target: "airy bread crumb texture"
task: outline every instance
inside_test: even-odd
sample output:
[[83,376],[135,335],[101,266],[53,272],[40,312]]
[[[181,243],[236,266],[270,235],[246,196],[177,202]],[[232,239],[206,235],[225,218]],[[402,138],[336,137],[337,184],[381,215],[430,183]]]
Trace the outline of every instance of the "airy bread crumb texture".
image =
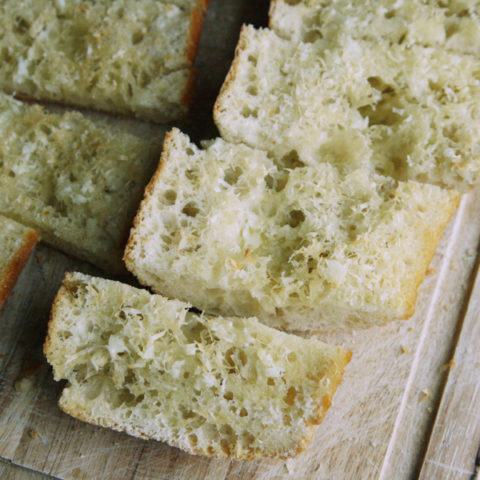
[[293,151],[308,165],[329,162],[347,168],[359,164],[373,165],[376,171],[399,180],[413,180],[465,191],[480,183],[480,80],[478,62],[473,56],[450,53],[438,48],[425,48],[414,45],[408,48],[378,39],[373,42],[344,37],[340,43],[330,47],[328,42],[296,43],[281,39],[272,31],[243,27],[235,59],[215,106],[215,120],[222,135],[226,140],[246,143],[273,153],[278,160]]
[[232,144],[219,139],[209,143],[205,150],[198,149],[187,136],[175,129],[166,136],[161,163],[149,186],[136,218],[124,258],[128,267],[142,283],[167,296],[182,299],[209,312],[256,317],[272,326],[290,330],[339,330],[381,323],[410,316],[414,310],[417,288],[424,276],[442,233],[458,202],[458,194],[433,186],[410,182],[400,182],[371,172],[366,168],[327,162],[307,163],[293,151],[278,159],[269,153],[240,144]]
[[270,26],[282,37],[305,42],[313,42],[323,38],[334,42],[338,37],[349,35],[375,41],[381,37],[393,42],[409,46],[415,44],[426,46],[436,46],[460,53],[467,53],[476,55],[480,54],[480,0],[458,0],[438,1],[412,0],[364,0],[360,2],[352,0],[272,0],[270,8]]
[[70,382],[61,395],[60,405],[67,413],[86,421],[120,430],[136,436],[161,440],[194,454],[251,459],[258,457],[287,458],[306,448],[312,434],[312,426],[321,422],[351,355],[348,351],[311,339],[307,340],[280,332],[260,324],[256,319],[218,318],[193,313],[187,304],[159,296],[119,283],[74,273],[67,275],[54,303],[45,350],[48,360],[53,365],[55,380],[66,379]]
[[155,121],[168,121],[182,116],[187,110],[187,99],[190,95],[193,62],[202,26],[205,2],[198,3],[194,0],[178,0],[172,3],[153,0],[72,0],[68,1],[6,0],[0,3],[0,86],[7,91],[34,98],[140,117]]
[[39,236],[37,232],[14,221],[0,215],[0,309],[5,302],[8,295],[13,288],[17,278],[28,259],[31,252],[35,245],[39,241]]
[[112,271],[125,271],[121,259],[129,228],[141,198],[142,192],[153,170],[155,148],[148,142],[134,136],[115,131],[111,128],[98,127],[78,113],[48,114],[38,105],[28,105],[0,93],[0,212],[39,231],[45,241],[60,249]]

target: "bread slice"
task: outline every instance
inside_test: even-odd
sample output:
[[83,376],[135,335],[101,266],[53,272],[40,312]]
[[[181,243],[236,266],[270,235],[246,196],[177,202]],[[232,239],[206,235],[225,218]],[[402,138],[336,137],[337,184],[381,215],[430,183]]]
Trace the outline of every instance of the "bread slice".
[[380,41],[374,42],[345,38],[343,44],[329,48],[323,41],[310,44],[287,42],[268,29],[258,30],[246,26],[242,31],[234,61],[215,106],[215,120],[222,135],[228,141],[241,142],[269,151],[279,159],[286,155],[296,154],[310,166],[325,161],[341,164],[356,163],[372,164],[378,172],[400,180],[414,180],[467,191],[480,183],[480,84],[477,59],[471,56],[449,53],[439,49],[414,46],[407,48]]
[[414,310],[417,288],[422,280],[443,231],[458,202],[458,194],[434,186],[408,182],[396,182],[362,168],[351,168],[326,162],[310,165],[297,156],[285,157],[280,162],[265,152],[218,139],[201,151],[186,136],[174,128],[166,137],[160,165],[148,187],[134,224],[124,256],[127,267],[142,283],[167,296],[181,299],[209,312],[227,315],[255,316],[271,326],[289,330],[325,331],[364,327],[410,316]]
[[35,230],[28,228],[0,215],[0,308],[3,306],[10,292],[13,288],[20,273],[27,261],[31,252],[39,239],[39,235]]
[[165,2],[154,0],[104,0],[74,1],[4,0],[0,6],[0,88],[21,96],[128,115],[159,122],[169,121],[185,114],[191,95],[193,76],[192,66],[201,32],[206,1],[188,0]]
[[366,0],[359,2],[348,0],[272,0],[270,8],[270,25],[281,37],[308,42],[324,39],[333,40],[344,35],[376,41],[380,36],[392,42],[409,46],[415,44],[440,47],[460,53],[480,54],[480,0],[451,0],[447,2],[416,0]]
[[307,340],[282,333],[261,324],[255,319],[219,318],[193,313],[187,304],[159,296],[120,283],[75,273],[67,275],[53,305],[47,340],[44,348],[48,361],[52,364],[56,380],[67,379],[69,384],[62,394],[59,404],[64,411],[82,420],[126,432],[135,436],[160,440],[195,454],[229,457],[247,460],[259,457],[287,458],[305,449],[313,433],[313,425],[320,423],[342,378],[344,368],[350,359],[350,352],[312,339]]
[[152,173],[156,150],[148,141],[116,131],[110,127],[98,127],[78,113],[46,114],[40,106],[24,104],[0,93],[0,213],[12,218],[39,231],[43,239],[49,244],[113,272],[125,271],[121,259],[131,222],[140,201],[142,192]]

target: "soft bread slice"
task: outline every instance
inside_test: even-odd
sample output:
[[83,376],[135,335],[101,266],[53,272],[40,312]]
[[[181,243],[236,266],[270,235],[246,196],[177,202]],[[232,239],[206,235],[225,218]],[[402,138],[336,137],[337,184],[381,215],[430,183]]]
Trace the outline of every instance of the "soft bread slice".
[[0,309],[4,304],[8,295],[15,285],[17,278],[27,261],[31,252],[39,239],[39,235],[35,230],[28,228],[0,215]]
[[0,4],[0,88],[21,96],[129,115],[155,121],[167,121],[180,117],[186,112],[191,96],[193,77],[192,65],[201,33],[206,1],[180,0],[176,2],[163,2],[156,0],[73,0],[69,1],[5,0]]
[[223,137],[229,141],[241,142],[269,151],[279,159],[293,152],[310,165],[325,161],[341,164],[356,163],[372,164],[377,171],[400,180],[415,180],[465,191],[480,183],[480,83],[477,58],[449,53],[439,49],[413,46],[408,49],[382,41],[370,42],[346,38],[343,44],[330,49],[321,42],[310,44],[287,42],[269,30],[256,30],[252,27],[243,27],[235,59],[215,106],[215,120]]
[[270,8],[270,25],[280,36],[299,41],[310,42],[322,39],[333,41],[344,34],[375,41],[380,37],[387,39],[392,42],[407,45],[419,44],[425,46],[436,46],[459,53],[480,54],[480,0],[451,0],[447,2],[416,0],[365,0],[361,2],[348,0],[272,0]]
[[25,104],[0,93],[0,213],[38,230],[45,241],[58,248],[111,271],[118,272],[125,271],[121,259],[130,226],[141,198],[142,192],[152,173],[156,149],[148,142],[135,136],[117,132],[111,127],[98,127],[78,113],[47,114],[38,106]]
[[127,267],[142,283],[167,296],[185,300],[209,312],[245,316],[255,316],[269,325],[290,330],[340,330],[371,325],[408,317],[413,313],[417,291],[443,231],[458,202],[458,195],[435,186],[394,181],[360,168],[342,168],[330,163],[307,164],[294,155],[278,161],[265,152],[218,139],[201,151],[185,135],[175,129],[167,135],[160,165],[148,187],[135,221],[124,257]]
[[52,364],[56,380],[67,379],[70,385],[63,391],[59,404],[64,411],[85,421],[119,430],[140,437],[161,440],[194,454],[250,459],[261,457],[285,458],[295,455],[307,447],[313,432],[313,425],[320,423],[342,378],[344,368],[350,359],[350,352],[312,339],[307,340],[280,332],[260,324],[256,319],[218,318],[191,312],[188,305],[119,283],[74,273],[67,275],[53,305],[47,340],[44,348],[48,361]]

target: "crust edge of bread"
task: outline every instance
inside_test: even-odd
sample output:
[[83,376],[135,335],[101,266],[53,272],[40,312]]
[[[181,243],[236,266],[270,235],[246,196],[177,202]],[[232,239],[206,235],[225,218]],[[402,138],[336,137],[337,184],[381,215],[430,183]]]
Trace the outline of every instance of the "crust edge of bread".
[[25,233],[22,244],[20,247],[11,258],[4,270],[0,272],[2,279],[0,285],[0,310],[6,302],[8,296],[15,285],[17,279],[27,262],[34,247],[40,239],[39,233],[35,230],[29,228]]

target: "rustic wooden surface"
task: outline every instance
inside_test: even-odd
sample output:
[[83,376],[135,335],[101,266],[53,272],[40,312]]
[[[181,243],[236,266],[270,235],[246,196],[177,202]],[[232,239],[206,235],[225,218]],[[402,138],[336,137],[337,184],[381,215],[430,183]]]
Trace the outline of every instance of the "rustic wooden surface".
[[[38,246],[20,277],[14,292],[0,316],[0,479],[131,479],[139,480],[252,479],[389,480],[421,478],[426,479],[475,479],[476,457],[480,442],[480,279],[474,280],[478,262],[480,238],[480,195],[479,191],[465,197],[445,233],[432,264],[431,272],[421,286],[416,315],[409,320],[346,335],[332,335],[322,339],[347,346],[355,353],[331,408],[306,452],[287,462],[260,461],[248,463],[193,457],[159,442],[147,442],[80,422],[62,413],[55,405],[63,385],[53,381],[51,372],[41,352],[51,303],[65,271],[75,269],[94,274],[102,274],[94,268],[43,245]],[[190,119],[181,126],[197,141],[217,135],[211,117],[212,105],[230,63],[241,24],[247,22],[260,26],[266,24],[268,1],[212,0],[199,52],[197,95]],[[142,127],[144,134],[162,136],[165,127]]]

